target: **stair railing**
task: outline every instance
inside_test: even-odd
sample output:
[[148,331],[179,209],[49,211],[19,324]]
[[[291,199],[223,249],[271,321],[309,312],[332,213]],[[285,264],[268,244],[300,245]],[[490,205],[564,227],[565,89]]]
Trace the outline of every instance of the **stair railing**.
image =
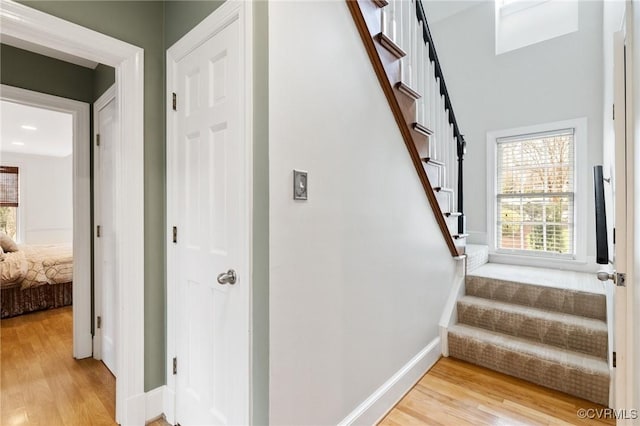
[[446,172],[439,186],[452,187],[457,182],[457,203],[451,210],[460,213],[458,217],[458,235],[465,235],[465,218],[463,212],[463,162],[466,151],[466,143],[457,121],[435,46],[428,24],[422,0],[373,0],[381,8],[382,35],[400,48],[401,81],[398,88],[406,93],[414,92],[416,96],[416,113],[414,129],[429,135],[429,156],[432,161],[444,164]]

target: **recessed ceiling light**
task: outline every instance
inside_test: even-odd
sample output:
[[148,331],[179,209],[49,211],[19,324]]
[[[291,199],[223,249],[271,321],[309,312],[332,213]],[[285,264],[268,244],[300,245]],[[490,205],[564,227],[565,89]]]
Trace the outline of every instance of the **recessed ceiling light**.
[[37,127],[36,127],[32,125],[22,125],[21,128],[27,130],[37,130]]
[[26,145],[23,143],[25,142],[14,141],[12,143],[13,145],[22,146]]

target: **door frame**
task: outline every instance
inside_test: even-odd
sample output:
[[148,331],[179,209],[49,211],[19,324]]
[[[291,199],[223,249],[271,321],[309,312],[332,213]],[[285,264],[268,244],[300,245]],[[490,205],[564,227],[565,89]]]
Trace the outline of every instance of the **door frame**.
[[[73,318],[73,357],[77,359],[92,357],[91,312],[91,238],[90,171],[90,160],[89,103],[82,102],[2,84],[0,88],[0,99],[8,102],[70,114],[72,118],[73,198],[73,259],[74,263],[72,295],[74,302],[72,306]],[[20,219],[25,218],[22,213]]]
[[175,326],[177,322],[175,299],[177,287],[176,255],[172,235],[172,227],[175,222],[178,207],[176,194],[178,178],[174,142],[176,129],[172,105],[172,93],[176,91],[176,76],[175,67],[181,59],[233,22],[237,20],[239,24],[239,38],[241,81],[240,95],[241,103],[240,132],[245,152],[245,188],[241,196],[242,204],[246,206],[242,220],[246,230],[246,239],[241,245],[244,250],[241,268],[248,273],[246,296],[248,309],[248,328],[246,336],[248,352],[247,379],[247,417],[252,424],[252,320],[253,314],[251,301],[252,295],[253,278],[251,265],[253,241],[252,213],[253,209],[253,14],[253,6],[251,2],[243,1],[229,1],[224,3],[167,50],[166,69],[167,81],[166,124],[166,132],[167,219],[166,249],[167,265],[167,327],[166,331],[167,351],[166,355],[167,401],[164,408],[167,421],[171,424],[175,423],[176,392],[176,380],[173,374],[173,359],[176,355],[176,333]]
[[[93,132],[94,154],[92,159],[94,174],[92,185],[94,197],[93,198],[93,216],[94,222],[97,218],[96,197],[98,193],[98,180],[95,173],[96,167],[96,161],[98,157],[95,153],[99,131],[98,127],[100,110],[110,103],[111,101],[116,99],[115,94],[116,86],[114,84],[105,91],[93,104]],[[102,263],[98,261],[102,253],[98,248],[97,231],[92,233],[92,238],[94,245],[94,298],[93,302],[94,310],[94,323],[97,323],[97,316],[103,316],[102,307],[102,290],[103,282],[97,278],[101,276],[101,267]],[[93,355],[95,359],[102,360],[102,330],[96,326],[94,330],[93,343]],[[117,329],[115,339],[117,340]],[[117,312],[117,308],[113,313]]]
[[116,243],[116,265],[118,314],[116,320],[119,339],[116,343],[116,356],[119,372],[116,382],[116,405],[115,420],[121,424],[145,424],[144,363],[144,154],[144,49],[9,0],[0,0],[0,34],[114,67],[116,78],[117,113],[120,119],[115,148],[116,165],[115,188],[117,202],[115,224],[121,236]]

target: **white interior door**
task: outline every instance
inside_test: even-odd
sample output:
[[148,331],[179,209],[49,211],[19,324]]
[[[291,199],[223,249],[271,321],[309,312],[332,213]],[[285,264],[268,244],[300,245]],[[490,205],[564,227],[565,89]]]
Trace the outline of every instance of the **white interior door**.
[[[241,122],[241,77],[239,43],[239,24],[236,19],[177,62],[174,69],[177,110],[173,113],[175,133],[172,146],[176,195],[174,208],[177,231],[175,247],[175,327],[177,364],[176,385],[176,422],[182,425],[248,425],[249,312],[247,256],[246,151]],[[235,272],[235,284],[230,277]]]
[[631,323],[627,319],[631,308],[628,297],[626,284],[632,282],[629,275],[633,266],[633,235],[629,234],[632,224],[633,218],[629,215],[631,188],[633,176],[633,157],[630,147],[627,142],[627,71],[625,32],[614,33],[614,94],[615,114],[614,119],[615,145],[614,167],[612,183],[613,195],[615,237],[613,256],[613,267],[616,278],[615,293],[615,321],[614,344],[616,358],[614,398],[615,409],[629,409],[633,408],[630,403],[632,381],[629,377],[633,363],[638,360],[628,359],[631,348],[629,343],[632,335],[630,331]]
[[95,320],[94,357],[102,360],[112,373],[117,377],[117,369],[115,345],[116,335],[116,292],[114,207],[115,203],[114,182],[115,159],[114,155],[115,141],[115,132],[117,128],[116,101],[111,93],[107,91],[105,102],[96,101],[95,122],[95,131],[98,136],[94,148],[94,213],[96,229],[94,234],[95,250],[94,270],[95,276]]

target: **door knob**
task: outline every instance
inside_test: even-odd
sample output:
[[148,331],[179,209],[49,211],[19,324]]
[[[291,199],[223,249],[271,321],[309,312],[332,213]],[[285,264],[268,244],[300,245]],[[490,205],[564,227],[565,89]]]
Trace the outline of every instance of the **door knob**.
[[612,280],[615,284],[616,278],[615,274],[610,273],[606,271],[599,271],[598,270],[597,275],[598,280],[603,281],[605,281]]
[[228,284],[232,285],[236,283],[237,277],[235,270],[231,269],[226,272],[227,273],[222,273],[217,276],[217,282],[222,285]]

